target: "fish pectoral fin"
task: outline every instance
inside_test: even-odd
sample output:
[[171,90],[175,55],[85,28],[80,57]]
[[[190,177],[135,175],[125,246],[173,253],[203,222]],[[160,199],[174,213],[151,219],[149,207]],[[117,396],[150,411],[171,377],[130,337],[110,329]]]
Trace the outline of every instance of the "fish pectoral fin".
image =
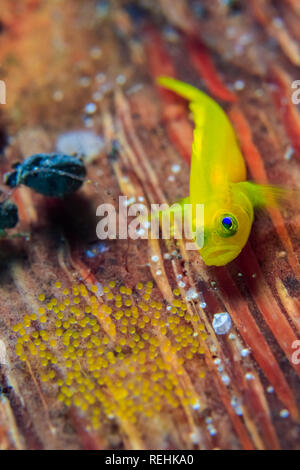
[[184,209],[184,205],[186,204],[190,204],[190,200],[189,196],[184,198],[183,198],[179,200],[174,204],[179,205],[183,208],[181,209]]
[[175,216],[180,216],[180,214],[183,214],[185,204],[189,204],[189,197],[188,197],[181,199],[174,203],[170,206],[166,204],[166,205],[163,204],[162,206],[167,206],[161,210],[161,206],[162,205],[160,205],[158,210],[154,212],[151,213],[151,217],[158,218],[160,218],[160,221],[163,216],[169,216],[172,214]]
[[181,222],[183,219],[185,211],[185,205],[189,203],[189,197],[180,200],[174,203],[170,206],[166,205],[162,210],[160,205],[158,210],[154,212],[151,212],[151,220],[159,220],[159,225],[165,229],[170,226],[170,233],[173,237],[176,230],[177,224]]
[[300,201],[300,191],[279,186],[266,184],[267,185],[248,182],[241,182],[237,184],[247,195],[255,208],[274,207],[280,207],[285,205],[296,201]]

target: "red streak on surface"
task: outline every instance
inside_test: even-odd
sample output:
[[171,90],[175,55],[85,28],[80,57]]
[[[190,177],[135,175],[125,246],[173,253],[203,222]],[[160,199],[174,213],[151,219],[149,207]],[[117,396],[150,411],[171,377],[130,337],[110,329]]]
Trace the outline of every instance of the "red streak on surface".
[[278,67],[272,67],[270,74],[270,79],[275,85],[272,91],[272,95],[280,117],[282,118],[286,132],[288,135],[299,160],[300,162],[300,116],[297,110],[297,106],[292,101],[292,94],[297,90],[291,87],[292,80]]
[[[158,87],[163,105],[163,119],[169,137],[185,160],[190,163],[193,134],[193,126],[186,118],[186,106],[183,100],[171,92],[160,87]],[[146,37],[145,48],[148,60],[149,70],[152,76],[153,80],[162,75],[172,77],[176,75],[174,66],[164,46],[163,40],[158,32],[154,28],[149,26],[145,30]]]
[[254,446],[246,428],[242,420],[236,413],[232,406],[231,402],[232,398],[230,394],[220,379],[216,379],[215,381],[218,391],[230,418],[233,425],[240,439],[241,444],[244,450],[255,450]]
[[205,82],[208,88],[213,95],[219,99],[229,102],[236,102],[237,98],[235,94],[228,89],[223,83],[215,67],[207,49],[203,43],[199,39],[194,36],[187,36],[185,43],[193,64],[195,68],[198,72]]
[[280,447],[277,436],[272,423],[265,399],[263,388],[258,380],[250,380],[246,391],[245,398],[246,396],[245,402],[249,401],[253,404],[253,408],[255,415],[256,419],[260,424],[264,438],[268,445],[268,448],[272,450],[280,450]]
[[91,270],[81,259],[78,251],[72,247],[70,247],[70,256],[73,264],[76,268],[76,271],[79,273],[86,288],[89,289],[91,285],[96,285],[97,283],[97,279],[95,275],[91,272]]
[[238,134],[242,151],[245,158],[248,166],[252,175],[257,182],[264,184],[268,183],[267,176],[265,170],[263,161],[253,141],[251,129],[244,115],[240,109],[235,105],[229,112],[229,116],[232,120]]
[[[238,134],[243,154],[252,175],[257,182],[264,184],[268,183],[268,181],[262,158],[258,150],[253,141],[251,129],[244,115],[236,105],[230,110],[229,115],[234,124]],[[285,223],[278,209],[270,209],[269,212],[275,228],[280,239],[288,254],[288,260],[296,275],[300,278],[300,271],[299,267],[288,232],[285,226]]]
[[222,297],[229,312],[241,335],[244,339],[247,345],[251,348],[253,356],[270,382],[273,386],[279,398],[290,411],[292,417],[296,420],[298,417],[298,410],[293,395],[277,362],[263,335],[251,313],[246,303],[243,299],[237,287],[232,280],[226,268],[218,268],[215,272],[218,280],[219,288],[222,293]]
[[[251,313],[239,290],[226,268],[217,268],[216,273],[223,299],[230,314],[240,333],[251,349],[255,359],[274,388],[279,398],[289,410],[294,419],[298,419],[298,410],[291,390],[270,348]],[[196,44],[202,44],[193,39],[187,37],[187,43],[194,65],[205,81],[211,93],[221,99],[232,102],[236,101],[236,96],[226,89],[218,75],[208,55],[203,47],[197,48]],[[263,183],[268,182],[261,157],[253,142],[251,130],[241,111],[235,106],[230,115],[235,124],[242,143],[242,148],[249,167],[256,180]],[[146,48],[149,62],[149,70],[154,78],[161,75],[175,76],[175,71],[172,61],[165,51],[162,39],[155,30],[147,31],[151,38]],[[168,92],[162,91],[163,111],[165,117],[167,117],[166,124],[171,141],[185,159],[185,154],[182,149],[182,138],[190,149],[192,145],[192,135],[179,131],[176,135],[169,130],[175,129],[174,122],[178,124],[178,128],[187,121],[185,111],[179,121],[174,110],[170,108],[170,103],[181,101],[175,97],[170,97]],[[293,249],[279,211],[275,211],[279,214],[275,218],[280,219],[281,223],[278,228],[282,241],[285,241],[284,245],[289,248],[290,257],[294,260],[294,267],[298,267],[293,254]],[[262,310],[262,315],[266,315],[270,320],[271,311],[269,301],[264,302],[261,296],[257,296],[254,287],[253,290],[254,299]],[[259,269],[253,253],[254,265],[248,266],[252,273]],[[286,339],[290,340],[292,336],[285,328]],[[281,316],[286,327],[284,315],[280,312]]]
[[[282,312],[273,296],[271,291],[265,280],[255,256],[255,255],[249,244],[244,249],[239,258],[240,265],[243,272],[247,277],[247,287],[256,303],[265,320],[279,344],[285,353],[286,356],[300,377],[300,364],[293,364],[291,358],[294,351],[292,348],[292,343],[298,339],[284,314]],[[257,277],[253,278],[252,275],[255,271]]]
[[24,25],[26,24],[28,16],[34,12],[41,4],[41,0],[25,0],[22,5],[18,5],[22,8],[16,8],[16,5],[11,2],[12,4],[11,10],[8,15],[8,19],[4,21],[5,26],[9,31],[11,33],[15,36],[21,35],[24,31]]
[[[164,43],[159,32],[153,27],[149,25],[145,29],[145,45],[146,51],[149,67],[149,71],[154,79],[160,75],[164,75],[174,77],[176,74],[175,68],[171,60],[169,55],[164,46]],[[164,94],[166,93],[163,89],[162,92]]]

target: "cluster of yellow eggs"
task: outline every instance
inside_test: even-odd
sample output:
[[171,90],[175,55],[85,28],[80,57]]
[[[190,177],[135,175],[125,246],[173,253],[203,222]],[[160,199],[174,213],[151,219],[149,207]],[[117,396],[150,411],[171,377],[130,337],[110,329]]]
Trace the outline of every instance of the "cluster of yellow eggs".
[[167,407],[177,407],[181,404],[192,406],[196,398],[189,388],[182,386],[181,377],[189,360],[197,360],[198,377],[204,377],[203,342],[206,337],[205,329],[197,315],[188,312],[187,302],[183,300],[178,289],[173,289],[174,299],[170,306],[164,301],[156,301],[160,294],[151,281],[145,284],[139,283],[133,289],[123,286],[117,287],[115,281],[111,281],[108,286],[76,284],[71,289],[63,288],[58,280],[55,284],[57,295],[51,299],[43,292],[38,297],[40,304],[37,313],[25,315],[22,323],[15,324],[12,329],[17,335],[16,353],[23,362],[28,361],[41,381],[55,383],[58,388],[58,399],[67,406],[76,405],[87,417],[96,430],[103,417],[126,419],[134,423],[140,414],[150,417]]

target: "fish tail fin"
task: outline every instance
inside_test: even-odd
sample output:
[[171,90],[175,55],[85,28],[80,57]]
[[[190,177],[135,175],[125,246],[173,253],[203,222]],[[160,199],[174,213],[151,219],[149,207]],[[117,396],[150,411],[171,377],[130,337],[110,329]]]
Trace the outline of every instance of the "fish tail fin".
[[255,208],[274,207],[281,207],[288,204],[296,201],[296,200],[300,201],[300,191],[295,189],[291,189],[284,187],[273,185],[265,184],[267,185],[248,182],[242,182],[237,184],[247,195]]
[[178,80],[171,77],[161,76],[156,80],[159,85],[165,88],[174,92],[180,96],[191,102],[206,100],[208,99],[207,95],[203,92],[195,87],[191,85]]

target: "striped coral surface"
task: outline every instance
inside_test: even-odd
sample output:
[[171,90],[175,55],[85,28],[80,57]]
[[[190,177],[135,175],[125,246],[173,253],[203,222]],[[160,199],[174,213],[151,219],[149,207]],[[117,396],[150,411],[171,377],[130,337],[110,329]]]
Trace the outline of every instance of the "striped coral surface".
[[[34,153],[58,151],[84,153],[89,178],[77,194],[61,200],[45,198],[22,186],[8,193],[18,206],[20,223],[0,241],[0,448],[10,449],[300,449],[299,406],[299,384],[300,364],[296,353],[300,333],[299,200],[280,211],[276,209],[257,213],[250,239],[242,254],[225,268],[206,267],[196,251],[187,251],[179,240],[98,240],[96,236],[96,207],[105,202],[118,207],[119,196],[127,196],[127,201],[151,204],[173,203],[188,194],[193,123],[185,102],[154,84],[158,75],[171,75],[201,88],[223,106],[235,127],[250,179],[298,188],[300,180],[300,109],[292,101],[292,82],[300,79],[299,4],[296,0],[206,1],[189,0],[129,1],[29,0],[18,3],[2,0],[5,6],[0,13],[0,79],[6,83],[6,105],[0,105],[1,175],[10,169],[12,164]],[[232,322],[229,333],[218,336],[212,324],[215,313],[228,312]]]

